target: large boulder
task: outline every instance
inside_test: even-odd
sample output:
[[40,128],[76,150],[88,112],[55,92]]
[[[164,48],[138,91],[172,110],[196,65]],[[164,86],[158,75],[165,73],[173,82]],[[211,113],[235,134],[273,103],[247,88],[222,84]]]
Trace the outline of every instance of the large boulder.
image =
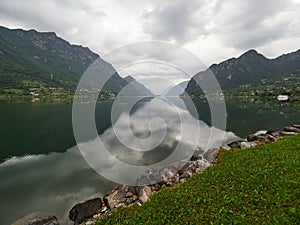
[[136,186],[136,191],[138,195],[140,201],[142,201],[144,203],[148,201],[152,195],[152,192],[151,187],[147,186],[138,186],[137,188]]
[[228,144],[228,145],[231,149],[235,149],[240,148],[240,141],[235,141],[233,142]]
[[46,216],[48,217],[43,217],[35,219],[32,220],[27,223],[26,225],[59,225],[59,223],[56,217],[54,216]]
[[298,125],[295,125],[290,127],[286,127],[285,126],[284,131],[289,132],[300,133],[300,128],[294,127]]
[[292,136],[298,134],[294,132],[281,131],[279,132],[281,136]]
[[75,225],[78,225],[83,222],[87,219],[92,217],[95,213],[96,215],[102,207],[102,200],[99,198],[95,198],[82,203],[77,204],[70,210],[69,215],[69,219],[74,222]]
[[247,141],[252,142],[259,140],[258,139],[258,137],[256,135],[252,134],[247,136]]
[[123,207],[127,206],[135,201],[136,196],[135,195],[129,186],[123,185],[119,185],[112,190],[112,191],[105,195],[103,199],[105,204],[109,207],[109,209],[113,210],[119,207]]
[[216,163],[218,159],[218,156],[220,149],[216,148],[215,149],[211,149],[207,151],[203,154],[204,159],[205,159],[210,163]]
[[254,142],[241,142],[241,149],[245,149],[252,148],[256,146],[256,143]]

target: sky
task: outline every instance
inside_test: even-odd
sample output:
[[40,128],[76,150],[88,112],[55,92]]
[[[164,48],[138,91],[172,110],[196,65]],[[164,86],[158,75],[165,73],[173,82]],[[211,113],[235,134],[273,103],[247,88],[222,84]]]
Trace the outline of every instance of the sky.
[[300,46],[300,0],[263,0],[259,1],[247,0],[153,0],[72,0],[1,0],[0,9],[0,25],[12,28],[35,29],[39,31],[54,31],[59,36],[74,44],[86,46],[100,55],[106,54],[110,50],[130,43],[153,40],[162,41],[175,44],[184,48],[198,56],[207,67],[213,63],[218,63],[232,57],[237,57],[249,49],[255,49],[271,59],[282,54],[298,50]]

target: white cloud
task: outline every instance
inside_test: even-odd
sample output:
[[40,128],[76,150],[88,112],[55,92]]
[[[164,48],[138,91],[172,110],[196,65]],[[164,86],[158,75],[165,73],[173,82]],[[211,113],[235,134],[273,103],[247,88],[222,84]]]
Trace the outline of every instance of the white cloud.
[[214,0],[193,0],[189,1],[177,0],[168,1],[118,0],[107,1],[101,0],[74,1],[60,0],[41,1],[37,0],[25,0],[21,1],[15,0],[5,0],[1,2],[0,17],[0,24],[13,28],[36,29],[40,31],[55,31],[60,36],[70,42],[87,46],[101,55],[113,48],[132,42],[150,40],[156,40],[167,41],[180,44],[199,56],[207,65],[238,55],[251,48],[256,48],[271,57],[284,53],[295,50],[299,47],[298,42],[300,20],[298,16],[300,9],[299,0],[280,0],[276,1],[266,0],[262,1]]

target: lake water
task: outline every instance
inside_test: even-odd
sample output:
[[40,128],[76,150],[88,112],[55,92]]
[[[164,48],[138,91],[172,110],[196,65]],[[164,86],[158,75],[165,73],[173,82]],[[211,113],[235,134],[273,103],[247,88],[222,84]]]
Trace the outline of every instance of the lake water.
[[[0,159],[0,224],[22,224],[32,218],[44,215],[57,215],[63,225],[69,210],[74,204],[95,196],[102,196],[116,184],[104,178],[90,168],[80,153],[76,144],[72,128],[72,105],[43,105],[21,104],[6,104],[0,103],[0,140],[1,144]],[[127,116],[129,115],[132,133],[141,139],[152,138],[150,145],[155,144],[156,139],[160,139],[165,125],[168,129],[164,137],[151,153],[131,151],[119,141],[111,127],[110,115],[111,116],[112,103],[105,103],[97,104],[95,118],[97,129],[102,141],[111,149],[111,154],[128,163],[139,165],[146,165],[157,162],[171,154],[173,148],[178,142],[182,120],[178,116],[178,111],[183,116],[186,130],[186,138],[180,150],[182,152],[192,147],[192,139],[194,130],[201,129],[201,135],[196,146],[206,149],[208,136],[212,129],[216,131],[212,141],[209,147],[218,146],[222,140],[222,131],[210,127],[210,112],[208,106],[200,102],[196,103],[200,121],[186,107],[182,100],[178,99],[173,106],[159,99],[153,99],[149,101],[140,103],[133,111],[128,112],[125,102],[123,109],[118,112],[117,118],[114,124],[120,129],[123,139],[138,148],[142,144],[133,141],[129,133],[124,128]],[[224,142],[228,142],[261,130],[281,128],[286,125],[300,123],[299,108],[286,104],[271,107],[257,106],[248,106],[241,104],[227,104],[227,129]],[[99,164],[103,169],[112,167],[108,159],[99,160]],[[93,149],[94,144],[92,139],[82,144]],[[152,119],[157,117],[164,118],[164,124],[158,120],[153,122]],[[151,123],[152,136],[149,132],[149,123]],[[113,167],[115,172],[119,169]]]

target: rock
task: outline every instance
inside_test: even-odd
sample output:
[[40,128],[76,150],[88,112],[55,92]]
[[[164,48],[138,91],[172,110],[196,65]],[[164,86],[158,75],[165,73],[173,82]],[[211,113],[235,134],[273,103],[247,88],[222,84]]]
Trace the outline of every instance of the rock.
[[197,165],[198,172],[202,172],[208,167],[212,164],[208,163],[210,162],[204,159],[200,159],[202,160],[198,160],[196,161],[197,163],[196,167]]
[[256,146],[256,143],[254,142],[241,142],[241,149],[245,149],[252,148]]
[[247,141],[252,142],[259,140],[258,139],[258,137],[257,136],[252,134],[252,135],[247,136]]
[[257,136],[257,140],[262,143],[264,144],[272,142],[269,140],[269,135],[267,134],[261,134]]
[[157,191],[161,189],[161,186],[158,184],[153,184],[155,185],[151,185],[151,189],[153,193],[154,192]]
[[135,183],[136,186],[140,186],[148,184],[152,183],[151,182],[149,176],[149,174],[143,174],[139,177],[138,177]]
[[148,186],[138,186],[140,187],[136,187],[136,190],[140,201],[144,203],[148,201],[152,195],[152,192],[150,187]]
[[130,191],[126,194],[126,196],[127,198],[132,197],[135,195]]
[[293,127],[286,127],[285,126],[284,131],[289,132],[300,133],[300,129],[292,126]]
[[166,167],[168,168],[161,169],[159,174],[161,179],[166,186],[168,187],[173,186],[179,183],[179,175],[177,173],[177,169],[174,167]]
[[233,142],[227,145],[229,146],[229,147],[233,149],[240,148],[240,142],[238,141],[234,141],[236,142]]
[[160,170],[163,168],[152,168],[147,170],[139,177],[137,179],[135,183],[135,186],[141,186],[154,184],[158,183],[162,180],[160,176]]
[[277,138],[272,135],[267,135],[267,138],[272,142],[276,142],[277,140]]
[[224,145],[220,147],[220,150],[224,150],[228,151],[232,149],[227,145]]
[[180,179],[184,179],[184,180],[192,176],[192,173],[189,171],[184,171],[180,177]]
[[282,134],[281,136],[279,131],[268,131],[267,134],[272,136],[277,139],[281,138],[282,136]]
[[292,125],[292,127],[299,129],[300,129],[300,125]]
[[101,210],[100,211],[101,214],[103,214],[107,212],[108,210],[107,206],[102,206]]
[[189,166],[189,164],[193,161],[187,160],[181,160],[178,164],[178,172],[176,172],[180,175],[181,175],[185,172],[183,171],[186,171]]
[[289,136],[296,135],[296,133],[295,132],[291,132],[281,131],[278,133],[282,136]]
[[[204,158],[203,158],[196,161],[186,161],[186,163],[182,168],[182,169],[178,171],[179,178],[178,182],[180,182],[181,179],[185,179],[191,177],[194,173],[198,173],[203,171],[208,167],[211,165],[209,161]],[[202,156],[204,157],[204,155]]]
[[46,217],[45,217],[34,219],[28,222],[26,225],[59,225],[59,223],[56,217],[54,216],[48,216]]
[[203,158],[207,160],[210,163],[216,163],[217,161],[218,156],[220,149],[211,149],[207,151],[203,154]]
[[100,198],[96,198],[87,201],[83,203],[80,203],[76,205],[70,210],[69,215],[69,219],[72,221],[74,221],[75,225],[79,225],[81,223],[85,221],[83,220],[90,218],[99,211],[102,207],[102,201]]
[[186,178],[181,178],[180,181],[180,183],[184,183],[186,180]]
[[[124,185],[120,185],[116,187],[112,190],[112,191],[105,195],[103,199],[104,203],[112,210],[113,210],[118,207],[122,206],[123,207],[131,203],[128,202],[128,193],[131,192],[129,186]],[[132,199],[133,195],[131,198]]]
[[133,201],[137,201],[139,199],[138,196],[134,195],[133,197]]
[[190,161],[196,161],[200,159],[202,159],[202,155],[200,154],[194,153],[192,157],[191,156]]

